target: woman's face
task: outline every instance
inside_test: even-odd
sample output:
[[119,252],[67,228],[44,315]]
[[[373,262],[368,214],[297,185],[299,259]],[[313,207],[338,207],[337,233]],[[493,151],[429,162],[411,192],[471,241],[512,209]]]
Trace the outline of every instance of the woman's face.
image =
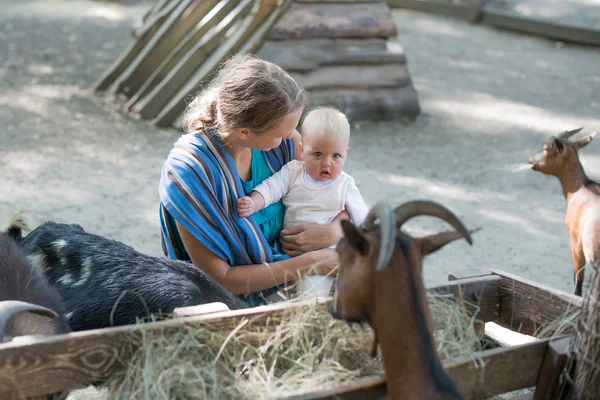
[[292,137],[301,117],[303,109],[300,109],[287,115],[269,129],[259,134],[247,129],[238,129],[238,135],[243,141],[245,147],[266,151],[278,147],[284,139]]

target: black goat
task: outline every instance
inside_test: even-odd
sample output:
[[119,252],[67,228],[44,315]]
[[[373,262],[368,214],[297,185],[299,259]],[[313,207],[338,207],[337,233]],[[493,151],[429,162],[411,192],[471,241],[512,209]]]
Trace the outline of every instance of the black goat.
[[48,278],[61,294],[67,310],[67,319],[72,330],[77,331],[136,323],[137,318],[172,313],[175,308],[221,301],[231,309],[247,308],[245,303],[227,291],[211,277],[189,263],[166,258],[145,255],[120,242],[85,232],[80,225],[45,222],[22,239],[21,245],[31,263]]
[[11,222],[7,231],[0,233],[0,338],[2,342],[6,342],[17,336],[32,335],[49,335],[70,332],[64,315],[64,307],[58,292],[49,285],[45,278],[38,273],[26,260],[17,242],[21,240],[21,230],[25,225],[20,214],[17,214]]

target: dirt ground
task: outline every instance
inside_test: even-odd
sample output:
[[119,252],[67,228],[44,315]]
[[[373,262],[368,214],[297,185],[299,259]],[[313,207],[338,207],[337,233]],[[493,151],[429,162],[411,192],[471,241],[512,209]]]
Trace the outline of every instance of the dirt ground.
[[[457,213],[470,228],[484,227],[476,236],[473,247],[458,241],[426,259],[425,276],[428,285],[446,282],[447,273],[465,268],[494,267],[570,292],[573,288],[569,238],[563,222],[565,205],[557,179],[529,171],[511,172],[516,164],[526,162],[529,156],[540,149],[546,138],[567,128],[585,126],[585,132],[600,130],[600,53],[598,49],[579,47],[416,12],[394,11],[400,43],[404,46],[423,113],[412,123],[360,123],[353,129],[347,172],[355,177],[368,205],[384,200],[394,205],[416,198],[437,200]],[[109,101],[90,92],[93,84],[129,43],[131,31],[149,4],[134,2],[125,5],[96,1],[0,1],[0,207],[0,216],[5,223],[16,210],[28,209],[34,221],[51,220],[81,224],[86,230],[125,242],[143,252],[160,256],[157,188],[161,165],[180,132],[160,129],[122,115]],[[600,177],[600,142],[594,142],[582,152],[582,160],[589,176]],[[445,227],[442,223],[423,217],[407,224],[409,232],[421,234]],[[95,393],[87,391],[71,397],[91,399]]]
[[[347,172],[355,177],[368,205],[384,200],[396,205],[411,199],[423,198],[438,201],[455,211],[470,228],[484,227],[475,237],[473,247],[458,241],[426,259],[425,275],[428,285],[446,282],[447,273],[465,268],[496,267],[569,292],[573,289],[569,236],[564,226],[565,203],[557,179],[529,171],[511,172],[511,166],[524,162],[541,147],[546,138],[568,128],[585,126],[585,132],[600,130],[600,53],[598,49],[579,47],[416,12],[394,11],[400,43],[405,47],[410,70],[422,107],[422,115],[412,123],[360,123],[353,129]],[[125,242],[143,252],[160,256],[157,186],[162,163],[181,132],[159,129],[123,115],[107,100],[92,93],[91,86],[128,45],[132,28],[138,23],[149,3],[118,4],[98,1],[0,1],[0,182],[0,216],[5,221],[20,208],[30,211],[35,221],[51,220],[81,224],[86,230]],[[600,177],[600,142],[594,142],[582,152],[582,160],[589,176]],[[418,235],[445,227],[442,223],[424,217],[408,223],[408,230]]]

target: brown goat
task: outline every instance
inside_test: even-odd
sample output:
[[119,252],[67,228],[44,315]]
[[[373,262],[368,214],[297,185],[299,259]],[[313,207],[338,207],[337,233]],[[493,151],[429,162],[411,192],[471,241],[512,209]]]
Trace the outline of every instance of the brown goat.
[[592,181],[587,177],[578,156],[578,151],[592,141],[596,134],[595,132],[572,143],[569,138],[579,132],[582,128],[573,130],[563,132],[557,137],[552,136],[544,145],[542,151],[529,160],[533,170],[557,177],[561,183],[567,206],[565,222],[570,235],[572,255],[574,266],[575,295],[581,296],[584,277],[584,268],[586,264],[597,268],[600,264],[600,184]]
[[[452,241],[461,237],[472,243],[470,234],[455,215],[440,205],[427,201],[412,201],[399,206],[393,213],[388,204],[380,203],[371,209],[361,230],[348,221],[342,221],[344,236],[337,245],[340,267],[334,298],[328,309],[333,317],[351,322],[368,322],[375,332],[375,347],[380,342],[389,396],[393,399],[462,399],[460,392],[444,370],[435,349],[433,335],[433,323],[422,278],[422,258]],[[419,214],[438,217],[452,225],[457,231],[449,231],[415,239],[400,230],[403,224]],[[379,218],[379,225],[373,224]]]

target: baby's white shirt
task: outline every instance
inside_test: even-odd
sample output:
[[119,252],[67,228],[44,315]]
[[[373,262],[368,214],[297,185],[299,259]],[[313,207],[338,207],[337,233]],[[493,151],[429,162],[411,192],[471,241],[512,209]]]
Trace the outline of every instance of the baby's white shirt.
[[303,161],[293,160],[286,164],[277,172],[253,189],[262,195],[265,201],[265,207],[282,199],[285,207],[284,229],[300,224],[309,223],[329,224],[342,210],[347,209],[351,216],[352,222],[356,225],[361,225],[368,214],[368,209],[352,177],[343,171],[335,180],[324,182],[319,182],[310,177],[306,172]]

